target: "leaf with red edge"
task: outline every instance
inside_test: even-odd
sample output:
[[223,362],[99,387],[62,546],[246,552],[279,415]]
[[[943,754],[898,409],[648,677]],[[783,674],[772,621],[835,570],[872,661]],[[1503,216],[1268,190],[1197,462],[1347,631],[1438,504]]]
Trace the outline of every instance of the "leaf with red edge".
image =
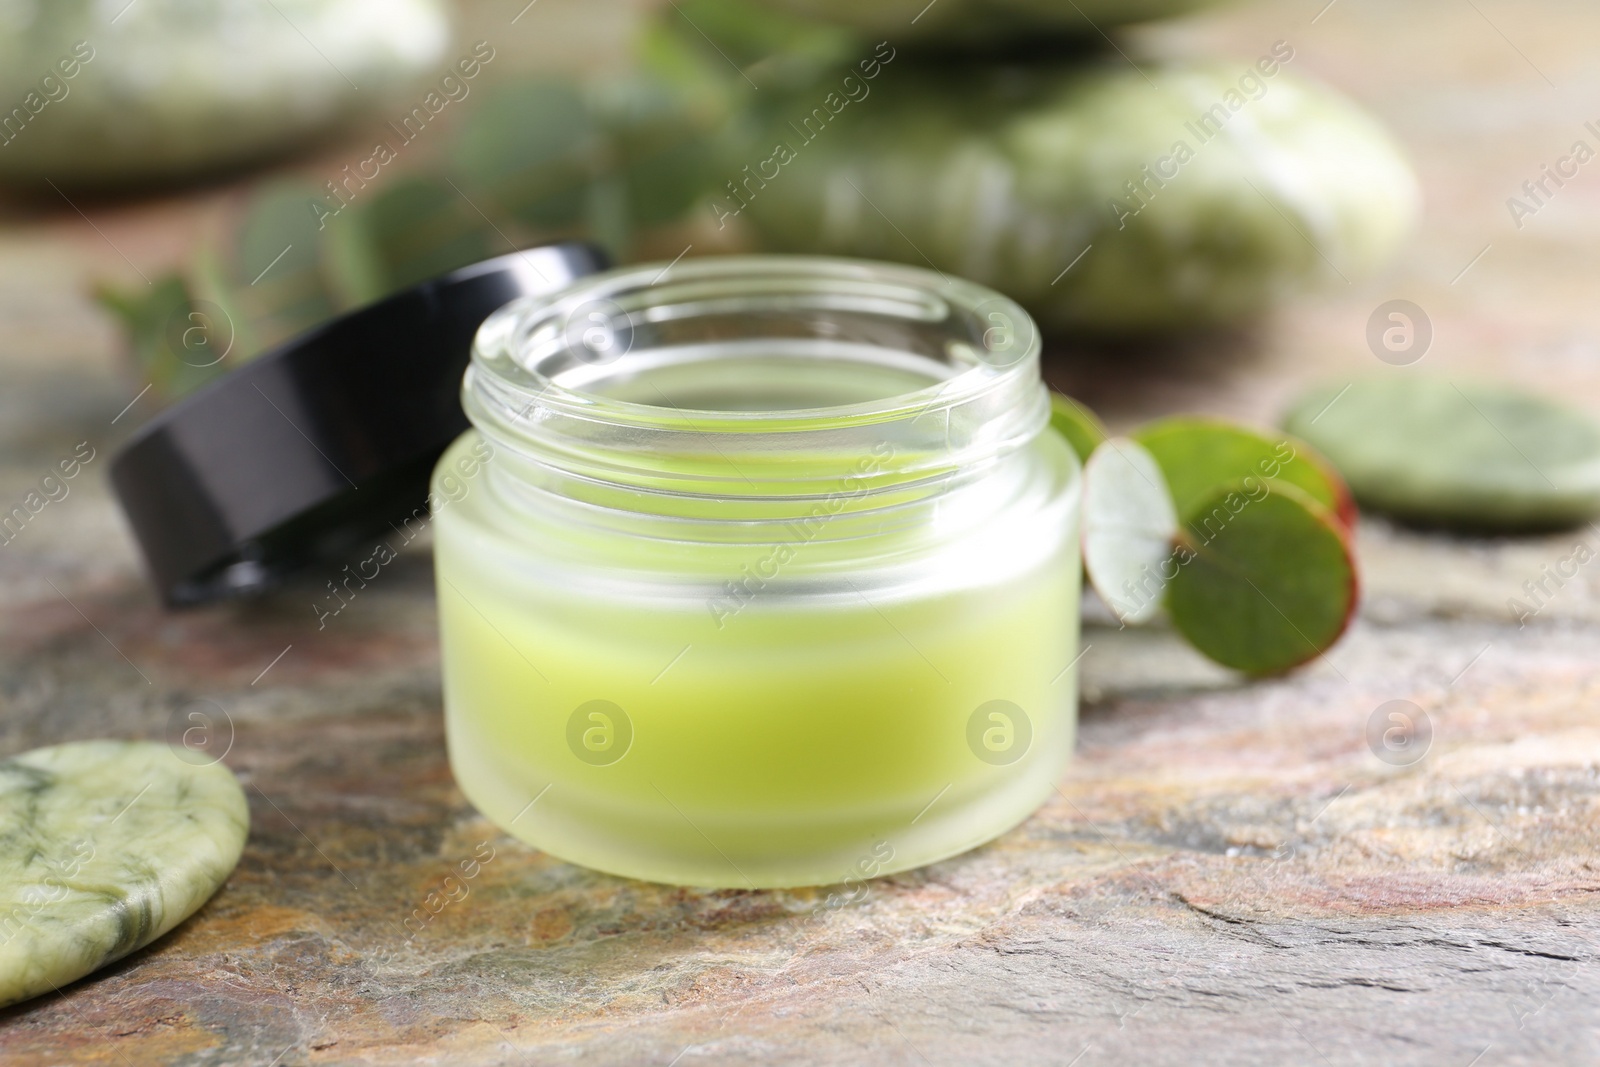
[[1166,606],[1175,627],[1201,652],[1221,664],[1251,674],[1277,674],[1321,655],[1341,636],[1354,614],[1358,593],[1357,569],[1346,530],[1331,511],[1299,488],[1282,481],[1256,481],[1217,488],[1202,497],[1187,511],[1176,543],[1179,565],[1166,590]]
[[1144,425],[1132,436],[1154,456],[1166,476],[1180,516],[1185,514],[1220,484],[1269,478],[1296,486],[1333,512],[1342,525],[1353,528],[1357,513],[1350,492],[1331,464],[1305,442],[1280,431],[1263,432],[1210,417],[1174,416]]

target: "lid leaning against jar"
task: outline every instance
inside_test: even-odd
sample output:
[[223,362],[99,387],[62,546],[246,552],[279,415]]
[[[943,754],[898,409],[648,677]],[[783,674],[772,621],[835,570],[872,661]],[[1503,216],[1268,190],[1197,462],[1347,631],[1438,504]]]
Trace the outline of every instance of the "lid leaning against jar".
[[602,253],[588,246],[568,243],[514,253],[454,271],[334,320],[259,356],[148,421],[112,459],[111,482],[166,603],[179,606],[260,592],[312,561],[340,556],[364,538],[424,506],[430,470],[444,446],[469,427],[458,396],[477,326],[494,310],[521,296],[547,292],[606,267]]

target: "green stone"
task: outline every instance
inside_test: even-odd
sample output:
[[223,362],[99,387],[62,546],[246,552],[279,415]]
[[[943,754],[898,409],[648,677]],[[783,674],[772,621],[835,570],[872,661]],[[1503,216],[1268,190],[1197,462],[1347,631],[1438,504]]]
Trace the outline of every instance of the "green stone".
[[234,775],[221,763],[193,766],[165,744],[99,740],[35,749],[0,763],[0,1007],[55,990],[154,941],[197,910],[215,892],[237,863],[248,832],[249,818],[245,797]]
[[[0,132],[0,180],[39,185],[116,187],[194,176],[300,149],[313,139],[358,118],[392,118],[399,123],[432,92],[440,100],[438,80],[450,64],[448,12],[440,0],[144,0],[133,3],[102,3],[95,0],[0,2],[0,114],[11,120]],[[353,166],[370,156],[372,141],[345,155]],[[377,136],[399,141],[380,126]]]
[[923,0],[875,0],[866,4],[856,0],[759,0],[761,5],[879,35],[890,35],[896,39],[929,40],[962,45],[1013,37],[1048,33],[1098,36],[1099,29],[1155,19],[1180,16],[1216,4],[1219,0],[1075,0],[942,0],[936,5]]
[[1587,414],[1499,383],[1459,381],[1398,371],[1385,376],[1327,383],[1302,397],[1285,419],[1285,428],[1317,448],[1342,473],[1359,505],[1413,523],[1479,530],[1511,531],[1571,526],[1600,515],[1600,424]]
[[[831,117],[825,103],[844,81],[837,70],[771,104],[771,120],[729,166],[765,176],[761,188],[715,190],[710,203],[718,218],[748,224],[765,251],[816,253],[907,262],[979,282],[1018,300],[1051,336],[1185,334],[1250,318],[1279,299],[1321,284],[1355,282],[1383,265],[1409,231],[1417,202],[1416,183],[1401,153],[1379,125],[1351,101],[1280,66],[1262,96],[1232,113],[1218,102],[1237,98],[1241,64],[1153,62],[1136,71],[1122,61],[1012,64],[951,57],[920,58],[907,47],[868,84],[870,94]],[[1231,116],[1216,133],[1195,123],[1211,107]]]

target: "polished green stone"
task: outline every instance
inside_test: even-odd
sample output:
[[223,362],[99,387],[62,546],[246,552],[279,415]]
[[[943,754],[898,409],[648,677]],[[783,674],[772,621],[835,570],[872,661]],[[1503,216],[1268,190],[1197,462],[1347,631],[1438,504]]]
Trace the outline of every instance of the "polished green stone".
[[1219,0],[984,0],[946,0],[936,5],[923,0],[806,0],[757,0],[759,7],[772,8],[877,35],[892,35],[895,40],[933,41],[964,46],[1001,39],[1055,34],[1097,36],[1100,30],[1143,21],[1181,16],[1217,4]]
[[1396,371],[1382,376],[1331,382],[1304,395],[1285,418],[1285,428],[1313,445],[1341,472],[1359,505],[1411,522],[1468,529],[1513,531],[1574,525],[1600,515],[1600,422],[1583,412],[1502,383],[1460,380]]
[[[97,0],[0,1],[0,118],[0,181],[40,186],[130,186],[191,177],[284,154],[358,117],[408,119],[415,104],[431,119],[440,97],[439,78],[452,73],[447,5],[438,0],[149,0],[105,4]],[[352,174],[372,153],[372,143],[351,144]],[[402,146],[408,139],[378,126],[374,136]]]
[[41,748],[0,762],[0,1007],[54,990],[148,944],[193,913],[219,888],[237,862],[248,832],[249,818],[245,796],[233,775],[223,764],[192,765],[163,743],[90,741]]
[[1163,334],[1183,336],[1248,319],[1284,296],[1327,281],[1353,282],[1384,264],[1408,233],[1417,203],[1416,180],[1392,139],[1359,107],[1331,90],[1279,67],[1261,100],[1250,100],[1217,132],[1196,117],[1238,96],[1238,64],[1179,61],[1128,66],[1123,60],[1019,63],[913,53],[909,46],[883,68],[860,107],[848,103],[820,134],[814,112],[842,82],[837,70],[788,94],[741,157],[764,184],[747,197],[735,181],[710,200],[713,211],[748,224],[765,252],[812,253],[908,262],[984,284],[1020,302],[1052,338]]

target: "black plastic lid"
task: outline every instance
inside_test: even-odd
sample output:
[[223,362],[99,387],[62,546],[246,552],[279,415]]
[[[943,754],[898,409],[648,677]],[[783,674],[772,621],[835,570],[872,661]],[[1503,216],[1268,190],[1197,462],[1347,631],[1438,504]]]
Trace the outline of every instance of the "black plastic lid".
[[581,244],[561,244],[510,254],[443,275],[319,327],[258,357],[148,421],[111,461],[110,479],[166,603],[177,606],[260,592],[313,561],[339,558],[372,534],[424,507],[432,467],[445,447],[469,426],[458,397],[475,333],[488,314],[521,295],[548,292],[606,267],[602,252]]

